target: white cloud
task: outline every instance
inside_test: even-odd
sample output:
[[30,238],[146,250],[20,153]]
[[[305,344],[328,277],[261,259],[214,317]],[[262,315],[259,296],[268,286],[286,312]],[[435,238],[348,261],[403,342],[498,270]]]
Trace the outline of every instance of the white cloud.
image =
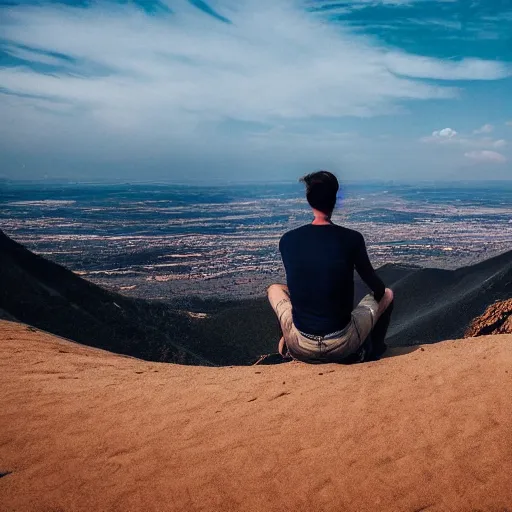
[[492,125],[486,125],[480,129],[473,132],[473,135],[461,134],[451,128],[446,128],[434,131],[432,135],[421,138],[420,141],[426,143],[434,143],[451,146],[460,147],[482,149],[494,148],[493,149],[506,147],[507,143],[504,139],[495,140],[490,137],[477,137],[475,134],[489,133],[492,129]]
[[[310,116],[368,116],[392,112],[399,101],[453,97],[455,90],[398,77],[386,68],[387,55],[367,39],[330,26],[296,8],[295,3],[247,0],[238,4],[226,2],[221,13],[234,21],[232,25],[224,24],[183,3],[175,14],[162,17],[148,16],[129,6],[115,8],[95,3],[88,9],[53,7],[19,7],[8,10],[11,23],[0,24],[4,38],[16,44],[69,55],[78,61],[63,73],[42,74],[25,68],[5,68],[0,71],[0,87],[21,94],[56,98],[81,104],[105,122],[131,118],[135,124],[151,119],[155,111],[168,113],[168,122],[180,122],[181,118],[199,113],[207,119],[228,117],[262,122],[275,118],[306,118]],[[406,57],[411,66],[421,67],[421,58],[410,55]],[[19,49],[12,47],[9,51],[20,53]]]
[[[7,53],[26,61],[18,66],[0,68],[0,118],[10,122],[0,124],[0,150],[17,146],[19,155],[27,148],[49,155],[62,152],[92,154],[118,161],[149,153],[154,160],[182,155],[176,167],[193,154],[204,168],[209,165],[209,154],[218,155],[219,160],[240,157],[242,162],[257,151],[263,155],[270,138],[283,154],[296,155],[299,137],[305,153],[312,146],[316,148],[312,159],[329,152],[341,162],[346,152],[338,151],[340,137],[334,128],[332,137],[323,132],[321,139],[292,136],[294,123],[311,123],[330,118],[331,125],[347,116],[368,117],[400,112],[414,102],[457,97],[460,88],[424,79],[461,80],[496,79],[509,74],[508,65],[495,61],[469,60],[445,61],[402,52],[391,52],[374,39],[360,34],[346,26],[329,24],[322,15],[305,11],[303,4],[292,0],[218,0],[214,8],[233,23],[222,23],[183,0],[168,1],[173,14],[147,15],[131,3],[91,2],[87,8],[50,4],[9,6],[0,15],[0,29]],[[432,137],[445,141],[457,140],[461,137],[444,130]],[[54,66],[50,73],[37,71],[46,66]],[[304,133],[314,133],[309,124]],[[273,134],[266,138],[257,133]]]
[[474,134],[487,134],[492,132],[494,128],[493,125],[489,124],[485,124],[480,128],[476,130],[473,131]]
[[222,23],[184,2],[171,2],[175,14],[163,16],[148,16],[133,7],[94,3],[88,9],[64,7],[12,7],[0,22],[3,37],[12,42],[8,52],[37,61],[45,59],[44,54],[31,52],[27,48],[69,55],[77,62],[51,74],[42,74],[27,68],[4,68],[0,70],[0,86],[15,93],[52,98],[83,105],[88,113],[103,123],[140,125],[167,114],[163,128],[170,123],[183,124],[183,118],[194,117],[194,121],[230,118],[263,122],[278,118],[295,119],[313,116],[370,116],[393,112],[401,101],[453,97],[457,90],[406,78],[493,79],[505,76],[508,68],[499,62],[478,60],[455,62],[438,60],[405,53],[389,53],[376,46],[373,41],[338,27],[334,27],[302,10],[295,1],[247,0],[240,2],[225,0],[216,8],[234,24]]
[[421,138],[421,142],[448,143],[453,142],[457,136],[457,131],[453,130],[454,129],[448,127],[440,130],[433,131],[431,135]]
[[484,150],[478,151],[473,151],[465,153],[464,156],[468,158],[477,162],[486,163],[505,163],[507,160],[505,156],[500,153],[494,151]]
[[308,5],[315,8],[332,8],[336,9],[341,3],[345,6],[353,8],[361,7],[385,5],[390,6],[405,6],[423,2],[430,2],[449,3],[458,1],[456,0],[351,0],[343,2],[339,0],[326,0],[322,1],[314,0],[309,0]]
[[15,47],[17,46],[7,46],[5,51],[8,54],[16,58],[32,62],[45,64],[55,66],[61,66],[66,63],[64,60],[54,56],[29,50],[30,49]]
[[391,52],[386,55],[384,62],[388,69],[395,74],[408,77],[432,79],[445,80],[492,80],[501,79],[512,75],[512,66],[498,62],[489,61],[485,61],[477,59],[464,59],[460,61],[445,61],[433,58],[414,56],[405,53]]
[[437,138],[451,139],[457,135],[456,131],[450,128],[444,128],[444,129],[437,131],[432,132],[432,137]]

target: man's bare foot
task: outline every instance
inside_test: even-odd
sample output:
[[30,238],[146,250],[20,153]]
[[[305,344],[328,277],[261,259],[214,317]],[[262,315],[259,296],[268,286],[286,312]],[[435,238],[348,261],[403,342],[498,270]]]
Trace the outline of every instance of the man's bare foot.
[[379,316],[384,312],[393,300],[394,296],[393,292],[390,288],[386,288],[385,291],[384,295],[379,302],[379,306],[378,313]]

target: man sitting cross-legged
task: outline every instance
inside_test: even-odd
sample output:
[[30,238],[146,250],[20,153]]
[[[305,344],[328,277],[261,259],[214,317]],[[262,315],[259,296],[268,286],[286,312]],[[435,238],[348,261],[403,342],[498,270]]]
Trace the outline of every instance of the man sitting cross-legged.
[[[286,273],[287,285],[275,284],[268,288],[268,299],[278,318],[283,335],[279,343],[279,351],[283,356],[289,354],[292,358],[310,363],[358,361],[376,359],[386,350],[384,341],[392,309],[393,293],[377,275],[369,260],[363,236],[357,231],[334,224],[331,220],[339,187],[337,177],[326,171],[319,171],[308,175],[301,179],[306,185],[306,197],[313,210],[314,220],[310,223],[285,233],[281,238],[279,246]],[[372,291],[354,308],[354,268]]]

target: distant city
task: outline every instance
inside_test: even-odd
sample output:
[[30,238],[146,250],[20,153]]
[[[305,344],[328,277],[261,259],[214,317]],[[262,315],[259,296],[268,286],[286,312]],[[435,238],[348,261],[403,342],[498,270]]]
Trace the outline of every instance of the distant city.
[[[167,300],[192,295],[205,297],[232,298],[263,296],[266,284],[284,279],[278,248],[279,237],[286,231],[308,222],[312,219],[301,184],[239,185],[206,187],[168,184],[79,185],[3,182],[0,186],[0,226],[7,234],[37,253],[66,266],[91,281],[132,296]],[[333,221],[362,232],[365,237],[371,259],[375,267],[390,263],[448,268],[456,268],[477,262],[512,248],[512,182],[478,184],[348,184],[343,186]]]

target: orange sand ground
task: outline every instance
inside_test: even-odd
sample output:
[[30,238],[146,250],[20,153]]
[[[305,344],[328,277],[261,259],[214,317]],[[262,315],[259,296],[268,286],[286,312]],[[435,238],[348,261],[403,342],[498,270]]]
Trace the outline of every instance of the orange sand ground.
[[23,325],[2,321],[0,325],[0,472],[12,471],[0,479],[0,510],[5,511],[233,511],[496,511],[512,510],[512,335],[498,335],[454,341],[407,350],[378,362],[354,366],[288,364],[277,366],[219,368],[191,367],[145,362],[72,343]]

